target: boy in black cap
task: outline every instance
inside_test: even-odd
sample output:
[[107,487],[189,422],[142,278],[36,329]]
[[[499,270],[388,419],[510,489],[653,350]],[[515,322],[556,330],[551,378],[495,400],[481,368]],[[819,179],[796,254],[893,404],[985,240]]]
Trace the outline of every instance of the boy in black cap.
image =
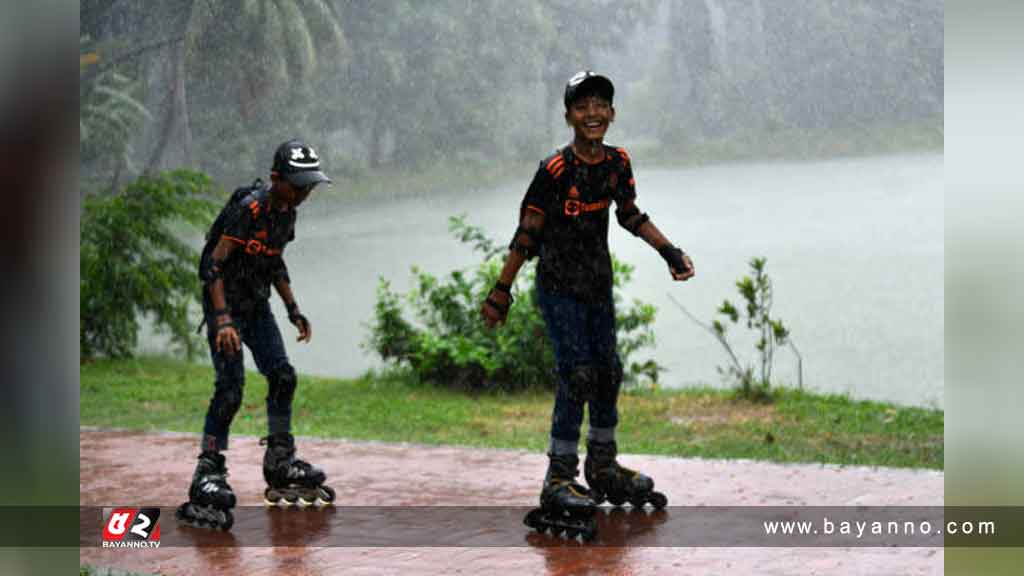
[[296,457],[291,428],[291,407],[297,379],[285,351],[282,337],[269,305],[271,284],[285,304],[290,322],[299,330],[298,342],[309,342],[312,335],[311,323],[300,311],[293,294],[282,252],[295,236],[296,209],[320,182],[331,182],[320,169],[319,157],[313,148],[297,140],[289,140],[276,149],[269,186],[258,180],[252,185],[237,190],[210,229],[200,262],[199,274],[203,284],[203,310],[211,356],[216,373],[215,390],[207,412],[199,460],[189,492],[189,501],[179,507],[177,517],[186,523],[227,530],[231,525],[235,496],[226,480],[227,472],[223,452],[228,446],[229,425],[241,404],[244,381],[243,342],[250,349],[257,366],[268,382],[266,405],[269,435],[260,442],[267,445],[264,461],[264,476],[268,486],[264,497],[267,504],[327,504],[335,498],[333,490],[323,485],[325,473]]
[[[549,455],[550,461],[540,498],[541,508],[527,516],[527,524],[542,530],[548,527],[593,536],[593,509],[607,498],[615,506],[627,501],[638,508],[648,502],[659,508],[667,504],[665,496],[654,491],[651,478],[618,465],[614,431],[618,421],[617,400],[623,374],[616,346],[616,331],[612,292],[612,269],[607,240],[610,206],[615,203],[615,217],[620,225],[652,246],[666,261],[673,281],[686,281],[695,274],[690,258],[670,242],[635,204],[635,184],[628,155],[624,149],[605,145],[603,139],[615,117],[613,84],[608,78],[585,70],[574,75],[566,85],[564,97],[566,123],[574,129],[574,140],[542,161],[521,204],[519,226],[514,235],[501,275],[481,309],[488,327],[504,323],[511,300],[510,288],[519,269],[526,260],[539,255],[536,286],[538,302],[554,348],[559,380],[554,404]],[[585,403],[589,406],[590,423],[584,469],[589,491],[576,483],[579,461],[577,453]]]

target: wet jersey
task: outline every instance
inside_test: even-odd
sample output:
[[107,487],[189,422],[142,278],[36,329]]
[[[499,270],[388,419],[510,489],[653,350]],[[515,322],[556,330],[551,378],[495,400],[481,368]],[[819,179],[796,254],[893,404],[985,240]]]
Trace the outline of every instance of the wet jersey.
[[229,306],[234,309],[247,307],[256,301],[269,299],[271,284],[278,279],[289,280],[286,266],[282,257],[286,245],[294,239],[296,212],[293,207],[283,211],[271,209],[269,187],[263,184],[252,193],[229,205],[224,225],[223,237],[240,245],[231,253],[223,265],[223,275],[226,299]]
[[605,159],[593,165],[577,157],[569,145],[542,161],[522,202],[521,211],[532,210],[545,215],[540,247],[537,275],[539,285],[547,292],[588,301],[602,301],[611,297],[612,267],[607,241],[609,217],[613,202],[617,208],[636,198],[635,185],[628,155],[624,149],[605,145]]

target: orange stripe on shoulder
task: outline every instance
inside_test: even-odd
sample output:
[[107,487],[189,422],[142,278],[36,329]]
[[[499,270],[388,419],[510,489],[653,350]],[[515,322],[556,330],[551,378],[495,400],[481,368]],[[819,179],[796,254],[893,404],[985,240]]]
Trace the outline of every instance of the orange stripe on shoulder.
[[546,166],[548,172],[553,174],[563,168],[565,164],[564,159],[560,156],[559,156],[549,162]]
[[544,211],[538,207],[528,204],[524,207],[528,210],[529,210],[533,211],[542,215],[546,215]]
[[240,244],[246,244],[246,241],[242,239],[235,237],[231,236],[224,234],[226,235],[222,235],[222,238],[226,239],[233,242]]
[[626,162],[630,162],[631,160],[629,155],[625,149],[620,147],[616,149],[619,154],[624,158]]

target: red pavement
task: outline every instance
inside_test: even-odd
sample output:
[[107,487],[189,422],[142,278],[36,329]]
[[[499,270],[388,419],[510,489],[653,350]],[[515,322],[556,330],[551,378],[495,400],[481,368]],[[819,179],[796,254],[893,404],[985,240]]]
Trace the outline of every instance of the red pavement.
[[[602,545],[585,545],[536,534],[498,518],[493,526],[444,527],[430,536],[446,546],[338,546],[330,527],[361,520],[354,506],[534,506],[546,465],[545,455],[515,451],[299,438],[299,455],[324,468],[339,497],[335,511],[244,510],[253,521],[242,521],[229,535],[184,529],[176,537],[195,538],[196,544],[236,543],[260,537],[271,542],[282,534],[290,545],[308,534],[310,546],[169,546],[148,550],[110,550],[86,545],[79,550],[82,564],[169,575],[214,574],[221,576],[261,574],[629,574],[943,574],[942,548],[796,548],[672,547],[672,509],[656,514],[601,515],[602,534],[616,537]],[[619,461],[650,474],[673,506],[942,506],[944,474],[932,471],[689,459],[624,454]],[[82,506],[146,505],[172,508],[184,501],[197,455],[198,435],[82,429],[80,433],[80,502]],[[262,449],[254,437],[234,436],[228,456],[231,484],[239,498],[239,508],[262,504]],[[162,529],[170,540],[176,529],[170,511],[161,516]],[[387,544],[389,527],[367,525]],[[432,528],[412,523],[405,527],[422,536]],[[519,514],[507,507],[500,514]],[[450,546],[465,543],[479,546]]]

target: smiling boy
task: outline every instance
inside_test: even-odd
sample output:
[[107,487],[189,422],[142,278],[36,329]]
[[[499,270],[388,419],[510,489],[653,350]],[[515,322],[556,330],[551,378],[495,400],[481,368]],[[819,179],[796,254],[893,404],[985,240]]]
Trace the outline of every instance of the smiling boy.
[[[671,244],[636,204],[635,184],[629,156],[624,149],[604,144],[605,135],[615,118],[614,87],[609,78],[584,70],[570,78],[564,90],[565,120],[575,134],[572,142],[542,161],[521,204],[519,224],[499,279],[480,311],[488,327],[505,323],[514,279],[525,261],[539,255],[537,271],[537,299],[553,346],[558,376],[549,447],[549,465],[540,496],[540,509],[527,517],[527,523],[540,529],[551,527],[593,534],[592,516],[596,505],[607,499],[615,505],[628,501],[637,507],[649,502],[660,508],[668,502],[663,495],[654,491],[651,478],[618,465],[615,429],[618,423],[617,400],[624,372],[617,351],[611,260],[607,242],[609,218],[613,202],[617,223],[652,246],[667,261],[672,280],[685,281],[695,274],[690,257]],[[578,446],[585,404],[590,412],[585,475],[589,490],[575,482],[579,472]]]

